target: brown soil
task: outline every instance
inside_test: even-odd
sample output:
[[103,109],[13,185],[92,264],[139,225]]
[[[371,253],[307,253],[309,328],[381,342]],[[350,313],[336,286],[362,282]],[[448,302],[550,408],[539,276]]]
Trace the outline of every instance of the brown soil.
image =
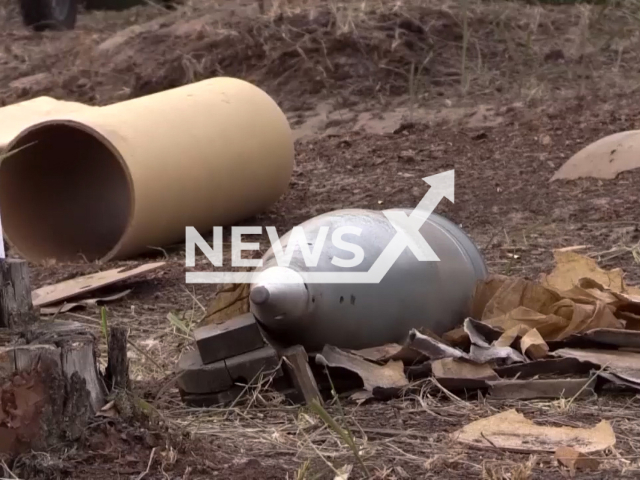
[[[83,13],[74,32],[35,34],[22,29],[14,3],[1,0],[0,105],[42,95],[103,105],[217,75],[241,76],[262,86],[279,101],[297,131],[296,166],[290,190],[273,208],[246,223],[275,226],[282,232],[316,214],[345,207],[383,208],[415,206],[427,190],[422,178],[454,167],[456,172],[456,203],[443,202],[438,211],[461,225],[481,247],[491,271],[532,277],[552,267],[552,248],[581,245],[606,268],[623,267],[631,284],[640,284],[640,268],[631,251],[640,241],[638,206],[640,171],[627,172],[612,181],[588,180],[548,183],[555,170],[577,150],[608,133],[639,128],[640,108],[633,100],[637,82],[638,29],[633,10],[583,6],[540,7],[511,3],[469,2],[469,42],[464,80],[461,75],[462,7],[438,2],[407,2],[396,8],[379,2],[363,12],[359,4],[293,2],[261,17],[254,2],[193,3],[173,13],[151,6],[118,13]],[[129,325],[135,347],[129,351],[135,391],[151,405],[152,420],[143,422],[98,418],[74,449],[25,455],[6,465],[20,478],[334,478],[328,463],[354,465],[351,478],[364,478],[349,449],[308,411],[287,406],[261,390],[246,404],[229,411],[184,409],[170,381],[176,358],[191,342],[166,320],[172,310],[192,328],[215,293],[211,287],[185,288],[182,245],[165,248],[168,266],[143,278],[112,287],[113,292],[134,288],[124,300],[108,305],[109,323]],[[474,419],[497,412],[506,405],[482,399],[455,402],[430,388],[410,398],[361,406],[345,403],[349,427],[359,439],[371,475],[378,478],[566,478],[549,455],[532,456],[466,449],[450,443],[446,434]],[[536,402],[514,405],[527,416],[550,425],[593,425],[603,418],[610,420],[619,438],[614,450],[605,453],[600,471],[582,474],[581,478],[613,478],[636,475],[640,403],[636,397],[612,396],[572,403]],[[106,266],[84,263],[31,266],[34,287],[121,265],[136,264],[165,257],[162,252]],[[98,308],[59,316],[100,327]],[[297,476],[307,459],[307,476]]]

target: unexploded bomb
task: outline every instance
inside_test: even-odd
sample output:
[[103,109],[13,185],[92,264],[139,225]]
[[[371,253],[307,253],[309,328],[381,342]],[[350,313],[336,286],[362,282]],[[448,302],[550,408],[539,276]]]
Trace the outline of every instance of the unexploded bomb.
[[[437,334],[441,334],[459,325],[469,313],[471,299],[477,280],[487,277],[487,269],[479,250],[460,228],[443,217],[431,213],[418,231],[441,261],[419,261],[410,248],[405,247],[379,283],[306,283],[303,276],[312,272],[368,272],[398,231],[381,211],[352,209],[330,212],[311,219],[301,224],[311,253],[319,240],[323,239],[316,266],[307,266],[298,242],[288,266],[279,266],[273,245],[264,256],[262,266],[257,269],[250,295],[251,311],[268,332],[282,342],[303,345],[308,351],[317,351],[327,344],[343,348],[359,349],[395,342],[403,342],[410,329],[424,327]],[[331,241],[334,230],[346,226],[360,228],[360,234],[344,235],[341,239],[360,247],[364,254],[360,265],[346,268],[332,264],[333,257],[346,261],[358,256],[357,248],[350,253],[343,243],[341,249]],[[292,230],[279,239],[285,253],[292,234]],[[390,210],[403,211],[409,216],[411,210]]]

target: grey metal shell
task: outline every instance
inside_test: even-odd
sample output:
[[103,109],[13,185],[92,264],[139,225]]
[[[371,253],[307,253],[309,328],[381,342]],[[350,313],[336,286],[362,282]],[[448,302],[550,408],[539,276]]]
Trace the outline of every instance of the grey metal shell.
[[[382,280],[377,284],[277,284],[267,281],[251,285],[251,311],[265,328],[283,343],[301,344],[309,351],[318,351],[326,344],[344,348],[357,349],[404,341],[410,329],[424,327],[439,335],[461,324],[470,311],[470,302],[477,280],[487,277],[487,268],[477,247],[459,227],[442,216],[431,214],[419,230],[439,258],[440,262],[418,261],[410,249],[406,248]],[[328,226],[329,230],[318,264],[314,267],[305,266],[301,251],[297,246],[288,268],[295,271],[368,271],[397,231],[381,211],[351,209],[329,212],[302,223],[311,251],[321,226]],[[333,231],[340,226],[355,226],[362,229],[361,235],[344,235],[344,239],[363,248],[365,257],[361,264],[351,269],[337,267],[330,262],[334,256],[345,259],[351,258],[351,254],[334,246],[330,239]],[[263,271],[278,265],[272,248],[263,256],[263,266],[256,271]],[[282,249],[286,249],[291,231],[281,238]],[[402,209],[409,215],[412,210]]]

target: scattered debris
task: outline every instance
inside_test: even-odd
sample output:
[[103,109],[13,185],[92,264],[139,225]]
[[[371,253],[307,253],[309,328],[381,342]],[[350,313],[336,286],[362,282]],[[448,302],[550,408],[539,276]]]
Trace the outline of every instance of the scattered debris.
[[494,371],[491,367],[485,364],[477,364],[464,360],[452,358],[446,358],[437,360],[431,363],[432,374],[444,388],[451,390],[482,388],[489,386],[488,381],[498,380],[499,376]]
[[640,390],[640,353],[620,350],[575,349],[567,348],[558,350],[552,353],[554,356],[575,358],[581,361],[584,361],[601,366],[605,370],[627,382],[635,384],[636,389]]
[[588,453],[600,451],[615,445],[616,439],[612,428],[608,421],[603,420],[592,428],[554,427],[536,425],[515,410],[511,409],[492,416],[478,420],[469,424],[453,433],[452,438],[459,442],[483,448],[496,448],[509,451],[527,453],[542,453],[553,452],[569,443],[578,451],[582,453]]
[[136,276],[156,269],[164,265],[166,262],[158,262],[143,265],[132,269],[123,268],[119,268],[80,277],[69,280],[56,284],[43,287],[32,291],[32,299],[34,307],[38,308],[55,304],[76,296],[90,292],[98,289]]
[[407,346],[424,354],[432,360],[436,360],[444,358],[468,358],[468,356],[462,351],[456,348],[448,346],[441,341],[420,333],[417,330],[413,329],[409,332]]
[[555,452],[554,456],[558,462],[568,468],[572,477],[576,472],[578,470],[598,470],[600,463],[598,459],[590,457],[575,449],[570,447],[559,447]]
[[344,368],[358,374],[362,379],[365,390],[371,391],[377,387],[386,388],[400,388],[407,385],[408,381],[404,373],[403,364],[401,361],[390,361],[384,365],[377,365],[366,360],[356,355],[345,352],[335,347],[329,346],[325,346],[321,355],[316,355],[316,362],[322,365]]
[[425,355],[411,348],[394,343],[360,350],[351,350],[350,352],[368,360],[378,363],[385,363],[390,360],[400,360],[407,364],[417,363],[426,359]]
[[536,328],[530,330],[523,336],[520,342],[520,348],[523,354],[534,360],[545,358],[548,354],[549,348],[547,344],[541,336]]
[[600,290],[608,289],[612,292],[630,295],[631,297],[638,296],[640,301],[640,289],[627,286],[624,281],[624,272],[619,268],[608,271],[601,269],[595,260],[570,250],[555,250],[554,255],[556,266],[550,274],[541,274],[539,280],[542,286],[554,289],[560,292],[572,290],[576,285],[580,285],[582,279],[589,279],[591,285],[583,288],[596,288],[600,284]]

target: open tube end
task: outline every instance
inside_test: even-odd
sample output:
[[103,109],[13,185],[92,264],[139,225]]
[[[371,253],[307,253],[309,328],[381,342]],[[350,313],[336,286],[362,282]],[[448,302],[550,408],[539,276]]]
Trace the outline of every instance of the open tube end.
[[102,136],[83,124],[66,120],[50,120],[28,128],[12,141],[0,163],[0,211],[4,233],[9,241],[23,257],[36,262],[52,259],[59,261],[71,261],[81,259],[92,261],[105,258],[114,250],[126,232],[133,203],[128,172],[114,147]]

